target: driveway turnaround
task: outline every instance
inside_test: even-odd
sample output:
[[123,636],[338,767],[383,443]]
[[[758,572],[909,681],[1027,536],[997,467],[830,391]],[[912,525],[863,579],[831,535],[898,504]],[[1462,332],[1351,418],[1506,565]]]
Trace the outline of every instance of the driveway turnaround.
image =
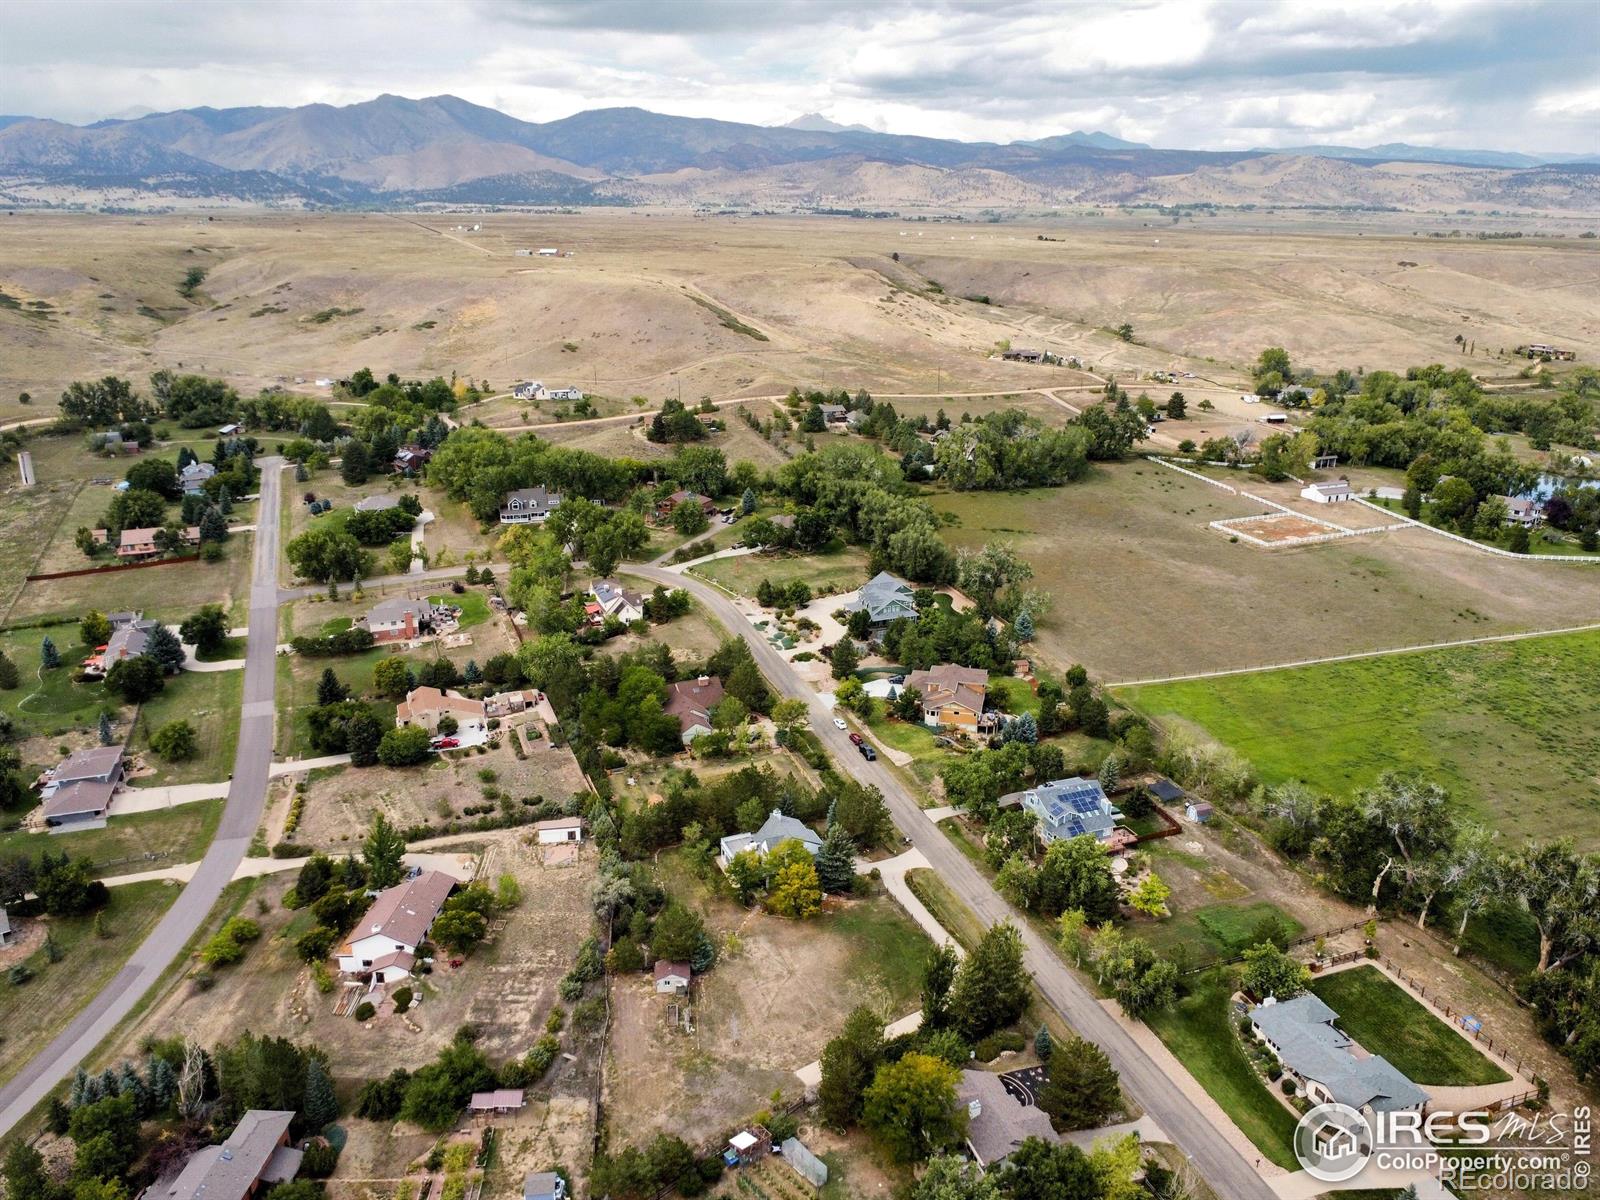
[[[221,822],[214,840],[178,899],[110,983],[94,997],[63,1031],[0,1090],[0,1137],[6,1134],[83,1062],[130,1012],[176,958],[203,923],[243,859],[262,815],[272,752],[278,611],[277,563],[279,552],[279,524],[264,519],[255,535],[250,610],[239,736],[233,773]],[[279,512],[281,457],[259,458],[262,480],[259,512],[265,516]]]
[[[1083,1037],[1101,1046],[1119,1073],[1124,1088],[1192,1162],[1217,1195],[1232,1200],[1275,1200],[1275,1193],[1211,1120],[1207,1119],[1101,1005],[1031,925],[1017,919],[1024,946],[1025,961],[1040,995]],[[628,571],[669,587],[684,587],[731,631],[745,638],[759,667],[781,694],[807,702],[813,731],[856,779],[879,788],[899,829],[958,898],[987,926],[1015,916],[1008,904],[950,840],[930,822],[900,777],[879,761],[862,761],[846,733],[832,725],[832,713],[727,597],[695,577],[651,566],[632,566]]]

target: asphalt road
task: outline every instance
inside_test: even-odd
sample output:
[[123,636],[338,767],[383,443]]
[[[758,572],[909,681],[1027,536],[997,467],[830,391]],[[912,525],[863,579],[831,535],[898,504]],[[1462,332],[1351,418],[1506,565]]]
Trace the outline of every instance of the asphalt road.
[[[159,923],[110,982],[57,1037],[0,1090],[0,1137],[5,1135],[97,1048],[178,956],[207,917],[243,859],[262,815],[272,754],[278,630],[277,564],[279,551],[279,524],[275,519],[259,524],[255,539],[240,730],[232,778],[219,828],[194,876]],[[260,514],[278,514],[282,458],[259,458],[262,475]]]
[[[1217,1195],[1232,1200],[1275,1200],[1275,1193],[1226,1139],[1174,1085],[1128,1034],[1101,1007],[1098,1001],[1032,927],[1019,919],[1026,963],[1040,995],[1059,1012],[1079,1035],[1101,1046],[1120,1075],[1123,1087],[1184,1152]],[[880,761],[866,762],[844,732],[832,725],[833,714],[726,597],[701,580],[657,567],[632,566],[629,571],[670,587],[685,587],[727,627],[743,636],[766,677],[783,695],[804,700],[810,709],[812,727],[847,773],[880,789],[898,826],[960,900],[988,926],[1015,916],[1008,904],[956,846],[923,815],[920,805],[898,776]]]

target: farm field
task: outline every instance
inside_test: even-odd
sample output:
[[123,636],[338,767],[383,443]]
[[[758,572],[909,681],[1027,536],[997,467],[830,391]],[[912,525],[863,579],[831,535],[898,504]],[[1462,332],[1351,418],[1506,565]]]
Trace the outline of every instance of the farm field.
[[1439,1019],[1435,1014],[1375,967],[1367,965],[1329,973],[1313,979],[1310,990],[1339,1014],[1338,1027],[1371,1053],[1388,1059],[1398,1070],[1419,1085],[1465,1086],[1505,1082],[1510,1076]]
[[1064,487],[1009,493],[931,493],[934,508],[957,518],[945,537],[960,548],[1007,539],[1036,569],[1031,586],[1055,597],[1051,611],[1039,620],[1033,655],[1055,668],[1079,661],[1106,682],[1255,666],[1358,651],[1586,623],[1600,614],[1600,571],[1495,558],[1419,530],[1379,534],[1348,542],[1272,551],[1232,542],[1205,527],[1208,521],[1260,511],[1249,503],[1145,461],[1097,468],[1086,481]]
[[1600,844],[1600,785],[1591,768],[1600,758],[1600,696],[1592,685],[1600,675],[1600,631],[1596,631],[1120,690],[1117,697],[1159,721],[1191,725],[1244,754],[1269,786],[1295,777],[1328,792],[1349,794],[1373,783],[1383,770],[1417,768],[1445,786],[1471,813],[1515,838],[1562,830],[1590,849]]
[[[21,961],[35,973],[27,983],[0,988],[0,1028],[5,1029],[5,1053],[0,1056],[0,1083],[7,1081],[33,1058],[115,974],[180,893],[181,886],[162,882],[147,882],[111,889],[110,900],[99,918],[99,937],[94,916],[17,921],[19,945],[0,951],[0,965],[7,969]],[[46,927],[62,952],[59,962],[50,963],[42,927]]]

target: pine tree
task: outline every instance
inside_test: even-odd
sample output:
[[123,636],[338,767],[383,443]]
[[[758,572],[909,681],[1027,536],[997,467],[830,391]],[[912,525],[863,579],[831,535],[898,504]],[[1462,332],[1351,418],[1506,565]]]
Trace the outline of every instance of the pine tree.
[[147,1116],[151,1111],[151,1096],[136,1067],[127,1059],[121,1065],[118,1077],[118,1095],[132,1096],[136,1112],[139,1116]]
[[215,501],[217,509],[225,516],[232,512],[233,502],[229,489],[224,485],[218,489]]
[[18,687],[20,683],[20,675],[16,666],[4,653],[0,651],[0,690],[12,690]]
[[164,625],[158,623],[149,632],[145,654],[156,661],[164,671],[174,672],[182,668],[187,656],[179,637]]
[[741,512],[745,517],[754,513],[758,504],[758,498],[753,488],[746,487],[741,498]]
[[303,1113],[308,1129],[318,1134],[338,1117],[338,1107],[331,1082],[323,1065],[316,1057],[307,1060],[305,1095],[303,1106]]
[[177,1097],[177,1077],[170,1064],[166,1059],[151,1055],[147,1063],[146,1072],[147,1085],[151,1096],[152,1111],[158,1113],[166,1111]]
[[75,1073],[70,1087],[68,1103],[70,1107],[75,1108],[81,1107],[90,1102],[88,1098],[90,1089],[89,1077],[84,1069],[80,1066]]
[[842,680],[853,674],[860,662],[860,657],[852,638],[847,635],[841,637],[835,645],[830,655],[831,675],[836,680]]
[[1025,712],[1015,719],[1010,726],[1008,740],[1020,742],[1027,745],[1032,745],[1038,742],[1038,730],[1036,718],[1031,712]]
[[1120,781],[1121,763],[1119,755],[1114,752],[1107,755],[1101,765],[1098,776],[1098,780],[1103,791],[1108,795],[1114,791]]
[[1023,609],[1018,615],[1014,627],[1014,632],[1018,643],[1030,642],[1035,636],[1035,627],[1031,614],[1027,609]]
[[98,728],[99,740],[102,746],[112,746],[115,741],[114,733],[109,714],[102,712],[99,717]]
[[483,681],[483,673],[475,659],[469,659],[463,670],[463,679],[468,684],[477,684]]
[[1015,925],[1007,920],[990,928],[958,970],[950,992],[950,1011],[956,1025],[969,1040],[976,1041],[1016,1020],[1026,1007],[1030,996],[1030,981],[1023,963],[1021,937]]
[[198,522],[199,537],[202,542],[222,542],[228,538],[227,520],[217,507],[208,507],[201,516]]
[[119,1095],[120,1081],[118,1075],[111,1067],[106,1067],[96,1079],[96,1086],[100,1098],[111,1098]]
[[324,706],[339,703],[349,697],[349,691],[338,677],[332,667],[326,667],[320,677],[317,688],[317,705]]
[[1034,1039],[1034,1048],[1036,1056],[1044,1063],[1049,1063],[1053,1049],[1053,1042],[1047,1026],[1041,1025]]
[[854,882],[855,845],[852,838],[838,825],[830,820],[827,835],[815,858],[815,865],[819,881],[826,892],[840,894],[850,891]]
[[53,669],[59,667],[61,662],[59,653],[53,641],[49,636],[45,636],[41,643],[41,665],[46,669]]

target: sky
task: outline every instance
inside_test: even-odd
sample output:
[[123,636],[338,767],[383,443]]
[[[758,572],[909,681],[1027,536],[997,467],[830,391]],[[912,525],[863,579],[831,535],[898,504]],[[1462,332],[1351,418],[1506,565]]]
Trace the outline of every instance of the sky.
[[1201,0],[1127,0],[1121,3],[948,0],[412,0],[408,3],[205,0],[7,0],[0,4],[0,111],[75,122],[197,106],[350,104],[387,92],[413,97],[450,93],[534,122],[601,107],[636,106],[669,114],[779,125],[809,111],[888,132],[1002,142],[1091,129],[1162,147],[1220,149],[1393,142],[1548,153],[1600,151],[1600,3],[1595,0],[1388,0],[1384,2]]

